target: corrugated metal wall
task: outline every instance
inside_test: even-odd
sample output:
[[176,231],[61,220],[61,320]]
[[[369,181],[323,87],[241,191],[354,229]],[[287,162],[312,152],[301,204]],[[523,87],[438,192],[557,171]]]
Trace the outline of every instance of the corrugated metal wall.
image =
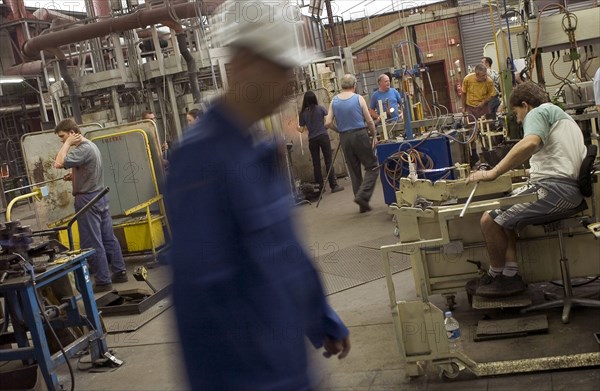
[[[465,62],[462,66],[466,75],[467,66],[474,66],[479,63],[483,55],[483,49],[487,42],[494,42],[494,39],[488,7],[481,7],[481,10],[475,14],[459,17],[459,27],[461,34],[461,45]],[[475,6],[480,4],[480,0],[461,0],[458,5],[471,5]]]

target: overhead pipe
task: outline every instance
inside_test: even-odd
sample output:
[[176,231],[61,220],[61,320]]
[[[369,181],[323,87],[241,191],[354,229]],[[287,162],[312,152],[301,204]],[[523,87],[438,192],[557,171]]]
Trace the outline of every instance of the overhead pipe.
[[[165,7],[140,9],[133,13],[115,18],[103,19],[95,23],[74,27],[67,30],[57,31],[47,34],[35,37],[27,41],[23,47],[23,52],[27,57],[34,58],[38,55],[40,51],[82,41],[138,28],[142,28],[169,20],[173,20],[172,13],[183,19],[191,18],[198,16],[196,2],[188,2]],[[224,0],[217,0],[216,3],[222,3]]]
[[68,88],[69,96],[71,101],[72,109],[72,115],[77,123],[82,123],[78,86],[73,79],[68,71],[66,58],[64,54],[60,49],[54,48],[47,48],[47,50],[54,54],[58,61],[59,68],[61,77],[65,82]]
[[26,8],[23,0],[4,0],[4,3],[8,6],[11,11],[12,16],[11,17],[12,20],[20,20],[25,18],[27,14]]
[[70,22],[76,22],[80,21],[76,18],[65,14],[55,10],[50,10],[45,8],[41,8],[33,12],[33,16],[35,16],[38,20],[51,21],[55,19],[61,19]]
[[195,60],[189,50],[185,32],[181,25],[170,20],[161,23],[175,31],[178,45],[181,54],[186,61],[188,72],[188,77],[190,82],[194,103],[200,103],[201,97],[198,79],[198,74]]
[[37,110],[41,107],[39,103],[36,104],[17,105],[9,106],[0,106],[0,115],[2,115],[10,113],[21,112],[26,111]]

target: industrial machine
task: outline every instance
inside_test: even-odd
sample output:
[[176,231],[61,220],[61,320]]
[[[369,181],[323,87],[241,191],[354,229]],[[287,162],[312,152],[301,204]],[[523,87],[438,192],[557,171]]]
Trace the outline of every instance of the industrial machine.
[[[26,365],[38,364],[49,391],[61,389],[56,372],[57,365],[67,362],[73,382],[73,371],[68,359],[86,349],[90,351],[92,365],[119,365],[123,364],[108,351],[103,327],[93,294],[87,259],[94,254],[94,250],[74,251],[64,246],[54,238],[58,230],[32,231],[30,227],[21,225],[20,221],[12,220],[0,225],[0,296],[4,298],[5,309],[0,336],[0,361],[21,361]],[[96,197],[82,209],[82,214],[100,198]],[[69,231],[76,216],[67,225]],[[105,196],[107,189],[99,195]]]
[[[536,200],[537,194],[528,194],[505,197],[517,184],[512,180],[520,177],[524,172],[515,171],[505,174],[494,181],[468,185],[463,181],[438,181],[401,179],[397,205],[390,206],[390,213],[395,216],[399,235],[399,243],[381,247],[397,341],[402,357],[407,363],[409,377],[423,374],[423,362],[430,362],[439,367],[445,376],[454,377],[465,367],[478,376],[585,366],[600,365],[600,355],[597,351],[497,362],[476,363],[463,352],[449,352],[447,339],[434,332],[430,334],[422,330],[443,330],[443,312],[428,300],[431,295],[442,294],[446,299],[446,306],[452,310],[456,305],[455,295],[463,291],[467,280],[480,277],[479,271],[488,261],[484,240],[478,227],[481,214],[486,210]],[[600,275],[599,215],[594,206],[598,201],[598,192],[586,202],[593,207],[561,218],[559,225],[532,225],[522,228],[519,233],[517,257],[520,261],[520,272],[527,283],[560,280],[565,288],[565,300],[562,321],[568,323],[571,304],[570,278]],[[410,256],[418,301],[405,301],[397,299],[388,256],[393,252],[401,252]],[[522,311],[548,307],[543,304],[532,307],[532,295],[526,294],[504,299],[486,299],[474,296],[469,301],[474,309],[507,308],[525,307]],[[600,301],[589,301],[590,304],[600,308]],[[569,233],[562,236],[562,230]]]

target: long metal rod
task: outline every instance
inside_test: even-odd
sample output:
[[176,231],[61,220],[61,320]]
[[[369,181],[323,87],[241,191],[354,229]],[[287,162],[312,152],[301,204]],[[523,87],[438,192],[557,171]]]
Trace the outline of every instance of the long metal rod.
[[327,177],[324,179],[322,188],[320,190],[319,198],[317,204],[316,203],[316,208],[318,208],[319,204],[320,204],[325,187],[325,181],[329,180],[329,175],[331,175],[331,171],[334,170],[335,161],[336,159],[341,146],[341,140],[339,140],[334,156],[332,160],[331,165],[327,173]]
[[479,183],[480,182],[477,182],[474,187],[469,196],[459,216],[459,218],[463,218],[470,203],[474,195],[477,190]]
[[40,182],[24,186],[17,188],[11,189],[4,192],[5,194],[16,191],[28,188],[35,186],[41,185],[54,182],[60,180],[64,179],[61,177],[62,178],[57,178]]

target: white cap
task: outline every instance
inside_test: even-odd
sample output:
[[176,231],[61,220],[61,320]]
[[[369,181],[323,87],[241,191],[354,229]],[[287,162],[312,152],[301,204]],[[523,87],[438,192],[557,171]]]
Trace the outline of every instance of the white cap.
[[302,16],[299,8],[287,0],[274,0],[270,1],[256,0],[226,0],[215,12],[211,19],[211,39],[213,43],[222,46],[242,47],[247,48],[260,55],[286,67],[293,67],[307,64],[311,59],[305,53],[306,49],[300,46],[297,37],[298,28],[302,25]]

